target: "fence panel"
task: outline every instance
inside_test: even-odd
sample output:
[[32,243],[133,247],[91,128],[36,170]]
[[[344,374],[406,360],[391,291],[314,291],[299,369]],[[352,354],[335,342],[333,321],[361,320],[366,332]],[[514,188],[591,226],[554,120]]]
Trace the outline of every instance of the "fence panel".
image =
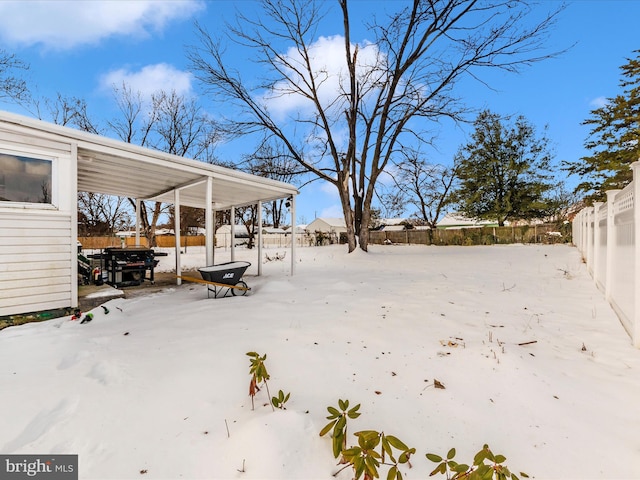
[[604,291],[606,299],[612,306],[636,347],[640,347],[640,161],[630,165],[633,170],[633,181],[622,190],[614,190],[607,192],[607,203],[596,202],[593,207],[587,207],[580,211],[573,220],[573,243],[579,250],[598,288]]

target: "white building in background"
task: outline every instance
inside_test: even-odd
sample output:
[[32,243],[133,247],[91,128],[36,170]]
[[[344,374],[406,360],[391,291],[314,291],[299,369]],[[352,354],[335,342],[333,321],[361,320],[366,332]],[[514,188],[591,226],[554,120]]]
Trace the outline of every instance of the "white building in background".
[[[216,229],[215,238],[215,243],[216,247],[229,248],[232,244],[231,229],[231,225],[221,225]],[[249,232],[247,228],[244,224],[239,224],[234,227],[235,244],[246,242],[249,237]]]
[[498,221],[470,219],[459,213],[448,213],[437,223],[436,227],[439,229],[456,229],[469,228],[492,227],[498,227]]
[[344,218],[317,218],[307,225],[307,231],[311,233],[318,232],[335,234],[346,233],[347,229],[346,224]]

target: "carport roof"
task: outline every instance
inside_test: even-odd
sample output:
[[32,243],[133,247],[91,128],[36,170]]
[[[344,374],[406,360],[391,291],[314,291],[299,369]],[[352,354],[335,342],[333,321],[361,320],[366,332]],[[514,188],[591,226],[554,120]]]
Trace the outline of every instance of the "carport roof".
[[145,148],[97,135],[6,112],[0,112],[0,121],[24,134],[24,128],[29,129],[29,135],[38,137],[42,140],[63,141],[77,145],[77,191],[83,191],[173,203],[175,189],[180,189],[180,204],[200,208],[206,208],[207,177],[211,177],[213,184],[213,209],[223,210],[233,206],[243,206],[299,194],[297,189],[290,184],[252,175],[235,170]]

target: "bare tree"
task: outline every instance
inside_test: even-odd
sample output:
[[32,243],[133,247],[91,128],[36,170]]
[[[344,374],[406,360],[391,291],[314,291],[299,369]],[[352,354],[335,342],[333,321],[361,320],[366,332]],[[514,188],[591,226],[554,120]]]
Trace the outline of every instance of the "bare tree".
[[[89,133],[98,134],[100,133],[98,125],[94,121],[88,112],[87,104],[85,100],[77,97],[69,97],[58,93],[55,99],[44,99],[43,104],[47,114],[47,118],[50,118],[53,123],[65,126],[70,126]],[[32,104],[38,112],[38,118],[42,118],[41,103],[37,99],[32,99]]]
[[116,231],[128,227],[132,221],[124,198],[88,192],[78,192],[78,236],[105,235],[113,235]]
[[[116,101],[122,115],[108,124],[123,141],[173,154],[211,162],[215,145],[219,139],[218,130],[215,124],[194,101],[178,94],[174,91],[169,93],[160,91],[152,95],[147,103],[140,92],[135,92],[125,84],[120,88],[114,89]],[[169,207],[161,202],[141,202],[140,218],[145,236],[152,247],[156,245],[155,232],[161,216],[165,214],[170,215]],[[135,208],[135,199],[129,198],[130,205]]]
[[0,100],[8,99],[20,103],[29,97],[29,90],[25,80],[20,76],[20,71],[25,72],[29,70],[29,65],[19,59],[14,55],[0,48]]
[[396,218],[404,215],[407,203],[407,199],[403,192],[396,188],[384,193],[379,194],[379,199],[381,214],[385,218]]
[[[279,144],[273,145],[266,141],[260,143],[258,147],[254,153],[245,157],[244,161],[236,166],[252,174],[288,183],[296,183],[296,179],[308,172],[289,155],[288,151],[284,149]],[[275,227],[279,227],[284,222],[288,199],[279,199],[263,204],[267,217],[271,219],[271,224]]]
[[[224,46],[202,26],[198,26],[201,44],[190,49],[189,56],[197,76],[208,94],[238,108],[225,126],[229,134],[240,135],[261,132],[282,145],[296,161],[318,177],[334,185],[339,193],[346,223],[349,252],[356,248],[358,238],[361,249],[368,250],[371,204],[379,178],[392,160],[403,137],[419,141],[427,129],[443,118],[462,120],[464,109],[452,89],[460,79],[471,76],[477,78],[480,68],[491,67],[517,73],[521,67],[554,55],[543,51],[542,41],[549,31],[559,10],[548,14],[541,20],[527,23],[533,11],[526,1],[434,0],[415,0],[389,16],[385,24],[374,19],[368,26],[374,42],[358,44],[352,41],[350,13],[347,0],[339,0],[342,16],[343,66],[335,72],[319,59],[318,30],[327,3],[304,0],[263,0],[264,12],[254,19],[238,13],[238,25],[226,28],[234,42],[257,52],[257,62],[265,67],[265,81],[252,86],[233,69],[231,60],[224,56]],[[273,107],[293,98],[308,109],[298,108],[296,116],[273,114]],[[390,8],[400,3],[385,3]]]
[[407,203],[414,206],[416,210],[411,215],[430,227],[434,229],[446,207],[452,200],[451,194],[457,175],[457,166],[448,168],[442,165],[428,163],[417,151],[409,149],[402,153],[401,161],[397,165],[393,176],[396,187]]
[[113,91],[115,101],[120,114],[117,118],[107,122],[110,129],[113,130],[122,141],[143,146],[147,146],[149,136],[155,122],[156,116],[156,112],[152,109],[147,108],[142,95],[139,91],[135,92],[128,86],[124,84],[119,87],[114,86]]

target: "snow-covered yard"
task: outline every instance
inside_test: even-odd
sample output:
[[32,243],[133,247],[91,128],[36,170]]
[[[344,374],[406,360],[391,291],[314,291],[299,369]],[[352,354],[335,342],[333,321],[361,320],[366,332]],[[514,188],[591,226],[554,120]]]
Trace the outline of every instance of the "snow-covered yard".
[[[355,431],[374,429],[396,436],[417,450],[410,468],[402,469],[405,479],[426,479],[435,465],[424,457],[427,452],[444,453],[456,446],[459,461],[469,462],[484,443],[507,457],[507,466],[539,479],[640,479],[640,351],[633,348],[619,321],[589,277],[576,249],[568,246],[512,245],[481,247],[372,246],[371,252],[347,254],[344,246],[298,249],[297,275],[289,277],[289,259],[265,263],[263,277],[245,276],[253,292],[245,297],[208,299],[204,285],[188,284],[147,296],[115,300],[93,310],[94,321],[84,324],[64,318],[0,330],[0,387],[3,413],[0,434],[0,453],[79,453],[80,479],[328,479],[338,470],[329,438],[317,435],[327,422],[327,406],[337,406],[338,398],[361,404],[361,416],[349,423],[349,444],[356,444]],[[249,395],[249,350],[267,355],[270,393],[291,392],[286,410],[271,411],[264,389],[257,394],[254,412]],[[204,254],[190,247],[182,266],[202,266]],[[255,252],[238,251],[237,258],[256,262]],[[172,256],[161,259],[160,269],[172,267]],[[219,251],[216,262],[228,260],[228,252]],[[353,475],[348,468],[336,477],[345,480]],[[446,388],[434,388],[436,379]]]

